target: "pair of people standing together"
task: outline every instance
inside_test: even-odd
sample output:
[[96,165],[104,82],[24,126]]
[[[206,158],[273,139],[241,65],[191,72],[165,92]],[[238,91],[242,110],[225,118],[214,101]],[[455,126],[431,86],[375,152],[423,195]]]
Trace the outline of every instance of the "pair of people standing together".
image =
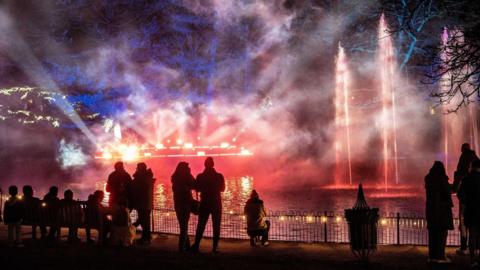
[[155,180],[151,169],[148,169],[146,164],[142,162],[137,164],[137,168],[133,176],[133,181],[129,173],[125,170],[122,162],[117,162],[114,166],[115,170],[108,177],[106,189],[110,194],[109,201],[110,212],[112,210],[114,222],[118,220],[118,225],[128,231],[130,226],[129,211],[126,209],[136,209],[138,214],[138,220],[136,225],[142,226],[142,235],[141,242],[148,244],[151,240],[151,231],[150,227],[151,213],[153,206],[153,189]]
[[[197,252],[209,217],[212,216],[213,236],[213,252],[217,251],[220,235],[220,231],[222,212],[222,203],[221,194],[225,189],[225,181],[223,175],[217,172],[214,167],[214,162],[213,158],[209,157],[204,161],[205,170],[194,178],[187,162],[180,162],[171,178],[172,184],[175,211],[180,227],[180,231],[178,247],[179,251],[190,251]],[[198,208],[198,221],[194,243],[191,247],[188,235],[188,222],[193,208],[197,207],[192,195],[192,190],[200,193],[200,202]]]

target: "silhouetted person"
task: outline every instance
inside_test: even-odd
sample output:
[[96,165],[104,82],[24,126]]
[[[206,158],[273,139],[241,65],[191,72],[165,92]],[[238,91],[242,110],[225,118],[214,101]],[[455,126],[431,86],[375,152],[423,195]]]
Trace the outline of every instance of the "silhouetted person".
[[479,247],[480,233],[480,165],[480,161],[477,159],[472,162],[471,171],[462,181],[458,194],[461,202],[464,206],[464,221],[469,233],[469,239],[468,243],[470,255],[473,266],[478,266],[478,258],[475,258],[475,254]]
[[[49,209],[52,213],[56,213],[51,216],[52,220],[51,220],[54,224],[58,222],[58,215],[57,215],[60,205],[60,200],[58,197],[58,187],[54,186],[50,187],[49,192],[44,196],[43,200],[46,205],[45,207],[49,208]],[[47,238],[50,240],[52,240],[59,236],[59,230],[60,228],[58,226],[52,225],[49,230]],[[42,233],[42,235],[45,235],[46,231],[46,227],[41,227]]]
[[[461,147],[461,154],[458,161],[457,168],[454,174],[453,192],[458,192],[459,189],[462,183],[463,178],[465,178],[469,172],[471,164],[473,160],[478,160],[476,153],[470,149],[470,145],[468,143],[464,143]],[[457,254],[462,255],[466,253],[467,245],[467,241],[468,231],[464,221],[464,205],[459,200],[459,227],[461,239],[461,247],[457,250]]]
[[[64,200],[63,198],[60,202],[62,206],[74,206],[78,205],[78,202],[73,199],[74,196],[72,190],[68,189],[64,192]],[[78,227],[72,225],[72,226],[69,227],[68,236],[68,241],[71,242],[79,242],[80,240],[78,237]]]
[[[123,162],[116,162],[114,166],[114,170],[108,177],[106,188],[106,191],[110,193],[109,198],[109,207],[113,207],[117,201],[121,198],[126,198],[131,199],[131,183],[132,179],[130,175],[125,171],[124,167]],[[126,203],[129,204],[129,202]]]
[[449,261],[445,256],[445,248],[448,230],[453,229],[453,220],[452,211],[453,203],[451,197],[451,190],[443,163],[439,161],[435,161],[429,172],[425,178],[426,200],[426,213],[428,233],[429,243],[429,261],[434,262]]
[[[87,225],[85,229],[86,232],[87,244],[93,244],[94,242],[91,237],[91,227],[90,229],[91,224],[88,223],[94,223],[94,220],[88,220],[92,218],[87,216],[86,217],[86,221]],[[87,212],[92,209],[95,209],[97,206],[96,199],[93,194],[90,194],[88,197],[86,205],[87,211]]]
[[222,210],[222,203],[221,194],[225,189],[225,181],[223,175],[217,172],[214,168],[214,163],[213,158],[207,157],[204,163],[205,168],[203,172],[198,175],[195,182],[195,188],[200,194],[200,198],[199,217],[196,231],[195,242],[191,249],[194,251],[198,251],[201,239],[202,239],[206,224],[211,213],[212,216],[213,238],[213,252],[217,251],[220,233]]
[[87,212],[92,213],[97,213],[99,216],[88,216],[86,232],[87,242],[89,244],[93,244],[94,242],[91,237],[91,230],[90,226],[95,225],[103,226],[102,227],[101,235],[99,235],[99,243],[106,243],[107,236],[109,232],[110,228],[110,220],[107,219],[108,209],[101,204],[104,198],[104,192],[100,190],[96,190],[93,194],[89,195],[87,202]]
[[141,243],[150,243],[151,239],[151,230],[150,226],[151,217],[151,213],[153,205],[153,196],[154,182],[153,173],[151,169],[147,169],[147,165],[142,162],[137,164],[136,172],[133,175],[132,189],[133,193],[133,208],[137,210],[138,216],[138,222],[142,228],[142,232]]
[[[27,210],[31,213],[26,214],[24,219],[30,218],[35,219],[39,214],[39,210],[41,206],[41,202],[39,198],[35,197],[34,198],[34,193],[33,189],[30,185],[26,185],[24,186],[23,187],[23,202],[26,210],[29,209]],[[32,239],[36,239],[36,231],[37,225],[32,225]],[[26,220],[28,223],[35,222],[35,220]],[[41,235],[42,239],[46,236],[45,235]]]
[[10,196],[7,200],[4,205],[4,222],[8,228],[8,241],[10,245],[15,246],[21,246],[22,242],[21,241],[21,228],[22,220],[24,212],[23,213],[24,207],[21,198],[17,197],[18,192],[18,188],[15,186],[10,186],[8,191]]
[[188,225],[193,199],[191,191],[194,187],[194,178],[187,162],[179,162],[177,166],[175,171],[171,177],[175,212],[176,212],[176,216],[179,223],[180,231],[178,247],[179,251],[185,251],[190,249],[190,243],[188,235]]
[[259,197],[258,193],[254,190],[253,190],[244,208],[244,213],[246,217],[247,223],[247,233],[250,237],[250,242],[251,246],[256,246],[255,239],[257,237],[261,237],[262,245],[267,246],[268,244],[268,238],[270,226],[270,222],[266,218],[266,209],[263,202]]

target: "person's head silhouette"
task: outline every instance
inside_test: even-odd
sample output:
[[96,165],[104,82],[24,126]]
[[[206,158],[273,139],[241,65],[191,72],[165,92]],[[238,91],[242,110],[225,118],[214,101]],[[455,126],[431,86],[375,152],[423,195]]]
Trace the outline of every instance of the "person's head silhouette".
[[59,196],[58,195],[58,187],[54,186],[51,186],[49,190],[49,194],[55,197]]
[[28,185],[24,185],[26,186],[23,186],[23,194],[25,198],[29,198],[33,197],[33,190],[32,186]]
[[95,192],[94,190],[93,196],[97,201],[97,202],[101,203],[103,201],[104,197],[104,192],[100,190],[96,190]]
[[73,194],[72,190],[68,189],[64,191],[64,199],[67,200],[73,200]]
[[123,162],[119,161],[120,162],[117,162],[114,164],[114,168],[117,172],[118,171],[124,170],[124,166]]
[[145,171],[147,170],[147,166],[146,163],[142,162],[141,162],[137,164],[137,166],[136,170],[139,171]]
[[189,168],[189,163],[182,161],[178,163],[174,173],[174,175],[182,176],[189,175],[191,174],[190,167]]
[[259,194],[255,191],[257,190],[252,190],[251,195],[250,193],[250,198],[253,199],[259,199]]
[[207,157],[205,160],[204,164],[205,168],[213,168],[214,166],[214,161],[212,157]]
[[470,146],[469,143],[465,143],[463,144],[462,144],[461,148],[461,152],[463,153],[469,150],[470,150]]
[[446,175],[446,172],[444,164],[440,161],[435,161],[431,169],[430,168],[430,173],[436,175]]
[[9,187],[8,191],[10,196],[14,197],[18,194],[18,190],[17,186],[16,186],[13,185]]

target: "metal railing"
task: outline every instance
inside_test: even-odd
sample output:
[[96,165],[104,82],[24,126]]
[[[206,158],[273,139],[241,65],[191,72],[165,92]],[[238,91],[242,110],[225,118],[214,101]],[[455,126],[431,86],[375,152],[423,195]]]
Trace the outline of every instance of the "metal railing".
[[[267,218],[271,223],[270,234],[269,236],[270,240],[299,242],[308,243],[318,243],[322,242],[331,243],[348,243],[348,225],[343,214],[331,212],[314,213],[310,214],[306,213],[290,213],[270,212]],[[428,245],[428,237],[427,224],[425,218],[417,215],[403,215],[399,213],[381,214],[378,225],[378,244],[419,245]],[[247,239],[245,215],[230,212],[222,214],[222,221],[221,238],[238,239]],[[173,209],[154,209],[152,215],[152,227],[154,232],[174,234],[179,234],[179,229],[175,213]],[[447,240],[447,245],[452,246],[458,246],[460,243],[460,237],[458,229],[458,219],[455,217],[454,222],[455,229],[450,231]],[[194,235],[198,217],[191,214],[189,225],[189,234]],[[204,236],[212,236],[211,220],[209,220]]]

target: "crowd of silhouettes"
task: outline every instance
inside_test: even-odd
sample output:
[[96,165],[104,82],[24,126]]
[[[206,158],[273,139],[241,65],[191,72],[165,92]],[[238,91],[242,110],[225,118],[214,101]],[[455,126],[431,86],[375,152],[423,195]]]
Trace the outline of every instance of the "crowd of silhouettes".
[[[104,205],[105,194],[102,190],[97,190],[88,196],[88,200],[84,203],[86,212],[98,214],[101,230],[99,230],[98,243],[119,246],[129,246],[133,244],[138,225],[142,228],[141,238],[137,241],[141,244],[149,244],[151,240],[151,214],[153,207],[153,193],[155,180],[152,170],[143,162],[137,164],[133,177],[126,171],[122,162],[116,162],[114,166],[114,171],[109,174],[106,185],[106,190],[109,194],[108,205]],[[178,243],[178,251],[198,252],[208,219],[212,217],[213,241],[212,251],[217,253],[220,235],[222,215],[222,193],[225,189],[225,180],[222,174],[216,171],[213,158],[207,157],[204,163],[204,170],[194,178],[187,162],[179,162],[171,177],[174,207],[179,226],[180,232]],[[26,220],[32,217],[24,212],[46,206],[51,212],[55,213],[64,209],[73,209],[81,203],[74,199],[73,191],[69,189],[65,190],[63,199],[58,198],[58,190],[57,186],[52,186],[42,200],[33,196],[34,192],[31,186],[25,185],[23,189],[23,196],[19,196],[17,186],[10,186],[9,191],[10,196],[6,201],[4,209],[4,221],[8,228],[8,238],[11,245],[18,246],[22,244],[21,237],[21,223],[31,224]],[[266,210],[257,192],[253,190],[251,195],[245,206],[245,213],[247,221],[247,231],[255,246],[256,239],[260,238],[263,245],[268,245],[268,234],[270,223],[266,219]],[[60,238],[61,228],[55,224],[59,224],[60,215],[53,215],[48,229],[44,224],[32,224],[32,238],[37,239],[37,226],[40,226],[41,240],[52,241]],[[188,234],[190,214],[198,215],[198,220],[194,242],[191,246]],[[77,243],[81,240],[78,236],[78,222],[70,222],[68,226],[68,242]],[[89,245],[95,243],[92,237],[92,227],[85,225],[86,240]],[[132,210],[136,210],[138,219],[135,223],[131,223],[130,214]],[[94,222],[87,222],[90,217],[85,215],[85,223],[89,224]],[[192,192],[196,195],[194,199]]]
[[[480,217],[480,159],[466,142],[461,148],[461,155],[451,185],[444,164],[440,161],[435,161],[429,172],[425,177],[426,203],[426,214],[429,244],[429,261],[435,263],[449,262],[445,254],[445,249],[448,231],[454,229],[452,210],[453,206],[452,195],[456,193],[459,201],[459,228],[461,236],[461,245],[456,254],[466,254],[468,249],[473,267],[479,265]],[[153,205],[153,192],[155,179],[152,171],[144,162],[138,163],[132,179],[121,161],[114,164],[114,170],[108,177],[106,189],[109,194],[108,207],[102,204],[105,197],[104,192],[99,190],[88,196],[85,209],[101,214],[102,233],[98,237],[100,243],[109,243],[113,245],[129,246],[134,242],[136,226],[141,226],[142,232],[139,242],[143,244],[149,244],[151,240],[150,222]],[[225,180],[222,174],[216,171],[213,158],[209,157],[205,159],[203,172],[194,177],[187,162],[179,162],[171,177],[174,207],[180,231],[177,249],[181,252],[185,251],[198,252],[200,244],[208,219],[212,217],[213,241],[212,251],[217,252],[220,235],[222,215],[222,194],[225,190]],[[34,196],[33,188],[27,184],[23,189],[23,197],[18,195],[18,187],[10,186],[8,190],[9,196],[4,206],[3,219],[8,228],[8,242],[14,246],[21,246],[21,224],[28,215],[24,214],[26,210],[46,205],[55,210],[78,204],[71,189],[65,190],[63,200],[58,199],[58,187],[52,186],[42,200]],[[255,246],[259,239],[262,245],[267,245],[270,226],[264,204],[254,189],[244,207],[247,224],[247,233],[250,237],[250,245]],[[47,234],[47,227],[40,224],[41,239],[50,240],[59,238],[60,227],[51,225]],[[191,246],[188,234],[190,214],[199,215],[194,242]],[[71,224],[68,228],[68,241],[78,243],[78,227]],[[138,216],[137,222],[132,224],[129,213],[136,209]],[[91,228],[86,226],[87,243],[94,243],[91,236]],[[32,228],[32,238],[36,239],[37,223]],[[196,194],[194,199],[192,192]]]

